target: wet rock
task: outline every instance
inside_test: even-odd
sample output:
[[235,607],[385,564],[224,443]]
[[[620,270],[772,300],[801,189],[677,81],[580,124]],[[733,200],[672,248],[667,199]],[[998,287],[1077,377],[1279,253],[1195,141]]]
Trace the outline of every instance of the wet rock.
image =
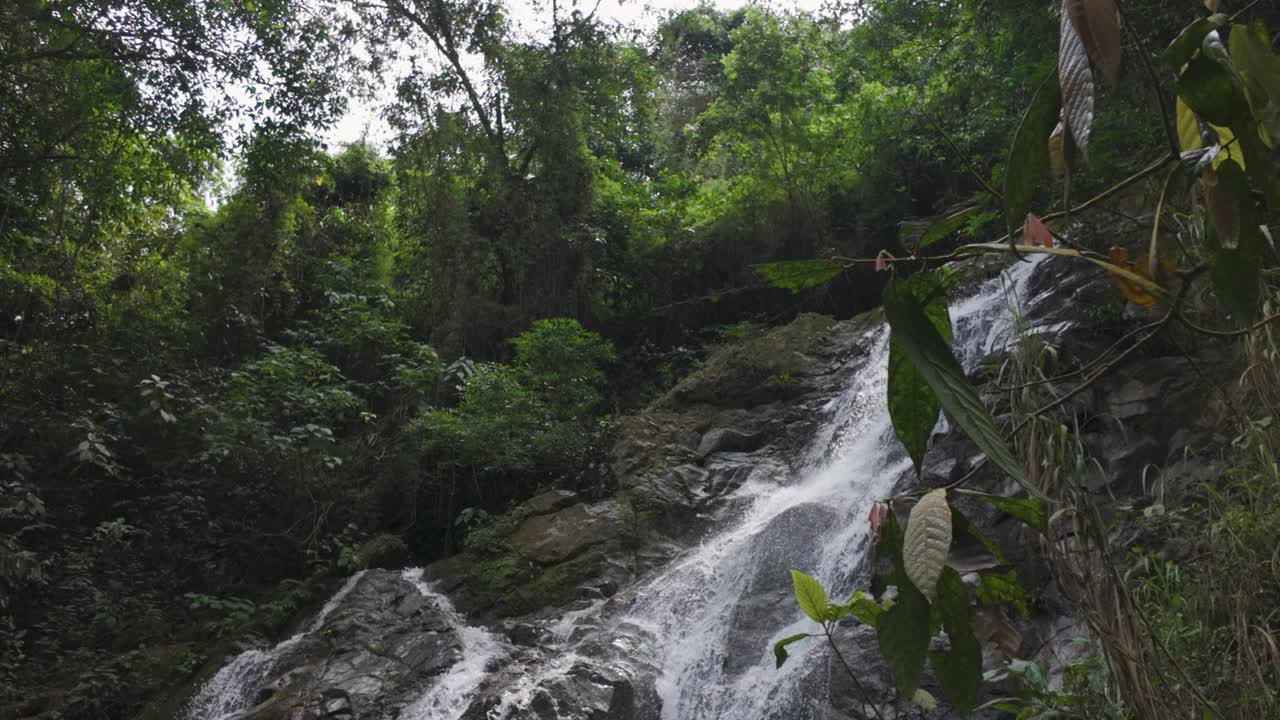
[[696,452],[700,460],[714,453],[727,451],[748,452],[756,449],[764,443],[765,439],[763,432],[746,432],[733,428],[718,428],[707,433],[703,436]]
[[365,573],[332,611],[320,629],[303,635],[279,655],[255,696],[255,705],[233,716],[238,720],[287,720],[331,718],[380,719],[382,703],[403,693],[413,697],[460,659],[460,641],[446,613],[397,572],[374,570]]
[[509,541],[518,553],[532,561],[544,565],[558,564],[576,557],[591,547],[618,538],[623,532],[624,528],[618,516],[615,503],[607,502],[593,505],[578,504],[549,515],[539,515],[528,518],[510,536]]
[[578,502],[577,494],[569,491],[556,489],[548,491],[535,496],[521,504],[520,509],[523,514],[530,516],[544,515],[553,513],[568,507]]

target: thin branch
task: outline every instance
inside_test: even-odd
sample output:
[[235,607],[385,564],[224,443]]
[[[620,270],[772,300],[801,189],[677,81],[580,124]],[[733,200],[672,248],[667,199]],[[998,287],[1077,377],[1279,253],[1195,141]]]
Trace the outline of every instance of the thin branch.
[[1207,335],[1227,338],[1248,335],[1261,329],[1280,318],[1280,313],[1269,316],[1259,321],[1250,327],[1239,330],[1231,331],[1222,331],[1206,328],[1196,324],[1187,318],[1182,313],[1178,313],[1178,318],[1180,322],[1190,329],[1196,332]]
[[1122,16],[1122,23],[1125,31],[1137,47],[1137,51],[1143,66],[1150,80],[1160,108],[1160,118],[1164,127],[1171,151],[1173,156],[1178,156],[1181,150],[1176,128],[1171,119],[1171,113],[1159,78],[1150,62],[1148,51],[1143,40],[1133,28],[1133,24],[1129,22],[1121,5],[1117,2],[1117,7]]
[[854,684],[857,691],[871,706],[877,718],[884,720],[883,716],[877,703],[868,694],[859,680],[857,675],[846,661],[835,642],[829,628],[824,625],[825,636],[829,645],[832,649],[848,675]]

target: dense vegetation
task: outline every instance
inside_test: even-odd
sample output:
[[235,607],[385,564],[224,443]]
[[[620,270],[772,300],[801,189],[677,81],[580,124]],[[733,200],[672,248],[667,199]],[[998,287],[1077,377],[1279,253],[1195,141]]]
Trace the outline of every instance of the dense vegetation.
[[[904,256],[933,217],[969,207],[936,247],[997,239],[1009,229],[995,188],[1006,186],[1008,142],[1058,58],[1059,3],[1018,0],[873,0],[811,14],[702,6],[655,19],[655,30],[637,35],[585,10],[550,6],[543,31],[519,30],[498,0],[198,2],[194,0],[16,0],[0,8],[0,708],[72,718],[131,717],[157,688],[189,678],[213,653],[214,639],[276,632],[336,574],[375,564],[436,560],[461,546],[468,527],[549,485],[602,494],[613,486],[601,458],[615,417],[667,387],[735,322],[778,322],[806,308],[847,315],[879,303],[885,279],[868,264],[841,264],[830,283],[773,287],[788,260]],[[1176,77],[1166,67],[1155,86],[1143,72],[1124,72],[1098,105],[1086,170],[1075,173],[1071,192],[1080,198],[1143,169],[1166,143],[1157,97]],[[1166,46],[1198,8],[1138,0],[1123,3],[1133,56]],[[385,148],[361,142],[328,149],[317,138],[352,106],[377,102],[395,136]],[[1273,452],[1243,440],[1248,469],[1275,482]],[[1280,27],[1276,10],[1263,2],[1242,18]],[[1046,209],[1059,195],[1046,183],[1026,195]]]

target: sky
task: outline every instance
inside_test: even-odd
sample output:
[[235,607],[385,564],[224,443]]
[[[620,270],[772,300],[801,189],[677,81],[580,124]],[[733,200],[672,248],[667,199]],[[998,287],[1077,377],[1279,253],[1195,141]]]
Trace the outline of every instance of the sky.
[[[332,149],[363,139],[384,147],[391,139],[390,129],[381,119],[377,100],[370,101],[354,98],[346,115],[330,129],[325,138]],[[697,0],[600,0],[596,17],[645,32],[652,29],[659,19],[670,12],[693,8],[700,4]],[[549,34],[549,0],[541,3],[542,7],[528,0],[507,0],[512,20],[520,31],[531,35],[545,37]],[[822,0],[757,0],[757,4],[780,10],[816,11],[822,4]],[[595,0],[561,0],[570,12],[576,8],[585,14],[591,12]],[[710,4],[722,10],[731,10],[749,4],[743,0],[705,0]]]

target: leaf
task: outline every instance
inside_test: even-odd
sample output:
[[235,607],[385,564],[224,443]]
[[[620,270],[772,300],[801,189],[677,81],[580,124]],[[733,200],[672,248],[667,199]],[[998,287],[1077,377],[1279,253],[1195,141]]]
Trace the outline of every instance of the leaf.
[[1028,211],[1030,211],[1036,188],[1050,164],[1048,141],[1060,115],[1060,94],[1051,76],[1041,85],[1021,120],[1012,142],[1007,165],[1004,192],[1008,232],[1012,237]]
[[1033,528],[1043,533],[1047,532],[1047,512],[1045,504],[1040,500],[1033,498],[1014,498],[962,489],[958,491],[982,501]]
[[1067,164],[1065,142],[1065,124],[1060,120],[1052,132],[1048,142],[1049,162],[1053,175],[1060,178],[1065,176],[1067,171]]
[[963,717],[968,717],[976,703],[982,680],[982,665],[981,648],[974,634],[971,619],[968,592],[960,575],[950,568],[946,568],[939,579],[937,604],[949,643],[948,651],[931,653],[930,662],[947,698],[958,713]]
[[[942,405],[937,395],[895,338],[891,337],[888,367],[887,403],[895,434],[906,449],[917,471],[921,468],[924,455]],[[940,292],[946,276],[939,272],[915,274],[902,283],[917,302],[923,304],[923,310],[932,326],[945,343],[950,341],[951,325],[944,294]]]
[[1082,38],[1070,18],[1071,6],[1080,0],[1063,0],[1058,70],[1066,128],[1075,144],[1083,154],[1087,153],[1094,117],[1095,89],[1089,55]]
[[1063,7],[1091,60],[1103,74],[1109,83],[1114,84],[1118,76],[1122,57],[1121,26],[1119,13],[1114,0],[1065,0]]
[[967,537],[977,542],[989,552],[993,558],[1003,564],[1007,562],[1007,558],[1002,549],[992,541],[957,508],[953,506],[952,511],[953,533],[954,542],[959,543],[963,537]]
[[1033,213],[1028,213],[1024,225],[1023,244],[1027,246],[1040,246],[1048,248],[1053,247],[1053,241],[1052,234],[1045,224]]
[[883,614],[884,610],[881,606],[862,592],[857,592],[847,605],[850,609],[850,614],[860,622],[875,627],[878,622],[879,616]]
[[886,508],[884,504],[879,502],[874,502],[869,512],[869,525],[872,532],[872,541],[874,545],[879,542],[881,524]]
[[1259,21],[1247,27],[1237,25],[1232,27],[1229,40],[1231,56],[1242,80],[1246,96],[1255,118],[1266,133],[1272,147],[1280,143],[1280,56],[1273,52],[1266,27]]
[[1200,49],[1205,36],[1216,28],[1217,24],[1208,19],[1199,19],[1184,29],[1161,55],[1161,60],[1175,70],[1180,71]]
[[[1211,59],[1207,54],[1203,53],[1189,62],[1179,77],[1175,87],[1177,95],[1198,115],[1214,125],[1231,126],[1248,118],[1248,103],[1232,72],[1220,59]],[[1221,42],[1215,30],[1204,37],[1204,44],[1209,47],[1222,48]]]
[[911,702],[927,712],[937,709],[938,703],[935,697],[931,694],[923,689],[917,689],[911,698]]
[[981,577],[976,594],[978,599],[983,605],[994,607],[1002,605],[1012,605],[1025,617],[1029,617],[1029,609],[1024,591],[1019,581],[1016,570],[1011,570],[1003,574],[986,574]]
[[[1116,246],[1109,250],[1110,266],[1105,266],[1113,283],[1129,301],[1143,307],[1150,307],[1163,298],[1166,294],[1149,274],[1147,263],[1136,264],[1130,260],[1130,256],[1127,248]],[[1174,264],[1169,259],[1162,259],[1157,263],[1165,281],[1171,280],[1176,270]]]
[[774,644],[774,651],[776,664],[775,669],[780,669],[788,658],[789,654],[786,648],[790,645],[801,640],[811,637],[809,633],[800,633],[788,637],[778,641]]
[[846,268],[842,263],[829,259],[809,259],[805,260],[787,261],[752,266],[753,271],[763,280],[773,286],[795,292],[824,284],[840,274]]
[[909,286],[901,281],[893,280],[886,287],[884,294],[885,313],[891,328],[891,341],[896,343],[933,390],[948,415],[985,454],[995,464],[1021,485],[1028,487],[1023,467],[1013,456],[1003,437],[941,335],[931,321]]
[[938,489],[925,494],[912,510],[904,536],[903,553],[905,573],[914,585],[928,598],[934,597],[938,581],[946,562],[952,538],[952,522],[945,489]]
[[1201,132],[1197,117],[1181,97],[1176,99],[1176,109],[1177,129],[1180,147],[1183,152],[1202,148]]
[[1241,198],[1236,193],[1237,188],[1233,188],[1230,183],[1222,182],[1218,170],[1221,164],[1215,164],[1213,168],[1206,168],[1202,174],[1202,181],[1205,192],[1206,208],[1214,229],[1217,242],[1222,248],[1233,249],[1238,248],[1240,231],[1240,208]]
[[911,697],[918,686],[928,652],[930,637],[930,610],[928,601],[911,583],[907,582],[899,586],[897,600],[893,607],[881,614],[877,622],[877,638],[881,654],[892,671],[899,694],[905,697]]
[[[1261,301],[1261,266],[1263,242],[1256,210],[1249,191],[1248,178],[1235,162],[1227,162],[1216,171],[1206,171],[1206,204],[1210,206],[1212,222],[1208,239],[1213,252],[1211,277],[1218,299],[1232,314],[1241,319],[1251,319],[1257,314]],[[1234,246],[1228,245],[1222,234],[1231,231],[1237,232]],[[1209,179],[1213,172],[1212,201],[1208,197],[1210,193]]]
[[928,218],[918,221],[908,221],[900,224],[899,239],[903,246],[912,248],[916,253],[958,231],[981,213],[981,207],[972,206],[947,215]]
[[798,604],[801,609],[810,619],[820,623],[824,621],[828,606],[827,594],[821,584],[811,577],[796,570],[791,570],[794,592]]

